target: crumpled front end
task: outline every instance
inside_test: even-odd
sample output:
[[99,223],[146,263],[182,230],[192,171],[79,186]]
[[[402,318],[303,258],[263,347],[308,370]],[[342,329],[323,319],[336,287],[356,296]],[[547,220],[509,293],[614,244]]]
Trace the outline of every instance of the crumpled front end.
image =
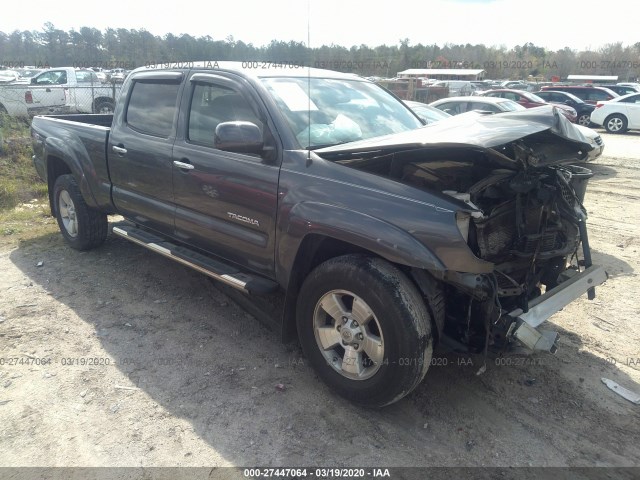
[[[477,258],[494,265],[490,273],[461,268],[432,273],[444,282],[446,290],[446,318],[442,332],[456,344],[480,352],[490,346],[501,350],[516,342],[538,350],[554,351],[556,337],[535,330],[544,320],[587,291],[593,299],[593,288],[607,279],[603,268],[592,266],[586,223],[587,213],[583,205],[587,184],[592,175],[591,170],[574,164],[582,161],[592,148],[581,132],[554,109],[541,107],[524,112],[486,116],[476,114],[453,117],[416,131],[397,136],[348,144],[318,151],[322,157],[355,168],[392,178],[409,186],[429,192],[458,206],[454,220],[467,246]],[[454,251],[442,260],[445,265],[457,264]],[[431,241],[427,231],[418,239],[428,247]]]

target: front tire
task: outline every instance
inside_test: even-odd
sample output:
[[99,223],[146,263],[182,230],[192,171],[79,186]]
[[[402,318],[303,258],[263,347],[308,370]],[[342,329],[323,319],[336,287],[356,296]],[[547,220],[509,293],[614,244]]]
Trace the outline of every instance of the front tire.
[[620,133],[624,133],[627,129],[627,119],[622,115],[618,114],[614,114],[609,116],[605,119],[604,126],[607,132],[615,134]]
[[299,294],[297,308],[297,325],[299,338],[306,357],[322,379],[339,394],[356,403],[368,406],[381,407],[397,401],[413,390],[423,378],[431,362],[433,343],[431,318],[418,290],[406,275],[385,260],[361,255],[346,255],[328,260],[313,270],[305,280]]
[[67,243],[73,248],[79,250],[89,250],[102,244],[106,239],[108,231],[108,224],[107,215],[89,207],[84,200],[73,175],[62,175],[56,179],[54,186],[54,192],[53,196],[55,213],[59,227]]

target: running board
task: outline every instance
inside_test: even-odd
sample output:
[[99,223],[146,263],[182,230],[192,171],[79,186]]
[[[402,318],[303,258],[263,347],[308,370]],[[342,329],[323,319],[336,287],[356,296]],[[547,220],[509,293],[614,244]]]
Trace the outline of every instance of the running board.
[[256,275],[244,273],[235,267],[208,257],[190,249],[173,244],[158,236],[132,226],[121,226],[112,227],[113,233],[130,241],[151,250],[230,286],[250,294],[265,294],[275,292],[278,288],[278,283]]

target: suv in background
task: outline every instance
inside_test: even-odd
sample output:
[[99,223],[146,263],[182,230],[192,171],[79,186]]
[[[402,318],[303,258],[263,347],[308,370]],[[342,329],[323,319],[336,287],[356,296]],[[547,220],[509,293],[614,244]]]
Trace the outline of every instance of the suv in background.
[[569,106],[576,110],[577,114],[577,119],[576,123],[583,126],[589,126],[591,122],[590,117],[591,114],[595,108],[595,105],[587,103],[573,94],[571,93],[554,90],[544,90],[542,91],[536,92],[536,95],[549,103],[565,105]]
[[587,103],[594,105],[599,101],[607,101],[619,96],[618,94],[609,89],[603,87],[589,86],[563,85],[556,86],[551,86],[543,87],[540,91],[549,91],[549,90],[566,92],[571,93]]
[[606,84],[608,85],[599,85],[599,86],[610,89],[616,93],[620,96],[624,96],[624,95],[636,93],[640,93],[640,89],[636,87],[629,85],[612,85]]

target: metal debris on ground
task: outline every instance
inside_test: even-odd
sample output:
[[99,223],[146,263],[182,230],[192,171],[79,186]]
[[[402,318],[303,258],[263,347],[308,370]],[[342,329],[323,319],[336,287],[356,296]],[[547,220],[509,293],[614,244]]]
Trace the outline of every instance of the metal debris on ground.
[[619,395],[631,402],[637,405],[640,405],[640,395],[625,388],[621,386],[614,381],[606,378],[601,378],[602,382],[610,389]]

